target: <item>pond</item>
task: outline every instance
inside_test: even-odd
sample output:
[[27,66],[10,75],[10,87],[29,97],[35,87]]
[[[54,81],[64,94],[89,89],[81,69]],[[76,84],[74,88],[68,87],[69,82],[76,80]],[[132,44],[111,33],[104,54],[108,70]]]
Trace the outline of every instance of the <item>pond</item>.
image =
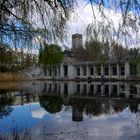
[[140,140],[140,83],[109,82],[105,83],[97,82],[93,82],[89,83],[85,82],[71,82],[41,81],[32,81],[34,82],[23,83],[12,88],[8,86],[0,87],[0,139],[13,140],[11,139],[30,140],[93,140],[91,139],[98,140]]

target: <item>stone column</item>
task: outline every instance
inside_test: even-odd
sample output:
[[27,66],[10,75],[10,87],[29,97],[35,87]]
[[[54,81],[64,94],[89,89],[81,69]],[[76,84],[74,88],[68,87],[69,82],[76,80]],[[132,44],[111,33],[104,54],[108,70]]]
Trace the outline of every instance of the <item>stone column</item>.
[[57,77],[60,77],[60,67],[58,65],[57,70]]
[[94,77],[95,79],[97,75],[96,72],[96,65],[93,66],[94,70]]
[[64,69],[62,64],[60,67],[60,77],[64,77]]
[[130,65],[127,61],[125,64],[125,78],[129,76],[130,76]]
[[80,68],[80,77],[83,76],[83,69],[81,65]]
[[117,78],[121,77],[120,76],[120,67],[118,63],[117,65]]

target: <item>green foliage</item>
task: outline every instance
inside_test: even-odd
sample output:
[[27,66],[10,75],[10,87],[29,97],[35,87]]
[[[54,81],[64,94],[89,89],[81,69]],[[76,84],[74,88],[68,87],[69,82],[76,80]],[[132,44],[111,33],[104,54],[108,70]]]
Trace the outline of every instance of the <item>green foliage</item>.
[[27,54],[25,59],[23,59],[23,63],[22,64],[23,68],[29,68],[32,64],[32,59],[30,54]]
[[102,47],[101,43],[95,40],[90,40],[86,45],[86,49],[88,54],[89,60],[96,61],[94,60],[99,60],[101,55],[102,55]]
[[5,64],[10,65],[13,61],[14,57],[13,50],[10,48],[11,47],[5,44],[0,44],[0,64],[3,65]]
[[127,58],[127,52],[129,50],[125,50],[127,49],[122,46],[122,45],[115,43],[112,44],[112,48],[111,55],[113,56],[111,56],[113,60],[119,63],[120,63],[126,60]]
[[97,40],[92,39],[86,42],[86,46],[87,60],[92,61],[99,61],[103,64],[104,63],[108,60],[109,60],[109,54],[110,48],[107,40],[105,43],[103,43]]
[[140,49],[138,48],[131,48],[129,51],[130,54],[131,64],[133,67],[132,71],[136,71],[134,72],[140,74]]
[[12,49],[10,48],[11,47],[6,44],[0,44],[0,72],[6,72],[11,70],[13,61],[14,61],[14,53]]
[[44,48],[41,48],[39,54],[39,63],[43,65],[44,66],[50,66],[58,64],[63,60],[63,53],[60,46],[54,44],[48,45],[45,43]]
[[140,62],[140,49],[138,48],[131,48],[130,50],[130,54],[132,63],[137,64],[139,64]]

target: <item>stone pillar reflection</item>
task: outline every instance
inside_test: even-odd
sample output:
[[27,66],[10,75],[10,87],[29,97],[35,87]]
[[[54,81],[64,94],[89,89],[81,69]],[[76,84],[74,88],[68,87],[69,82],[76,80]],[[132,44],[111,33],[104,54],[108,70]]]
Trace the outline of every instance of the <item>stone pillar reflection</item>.
[[109,65],[109,78],[113,77],[112,76],[112,69],[110,63]]
[[96,65],[94,65],[93,69],[94,67],[94,77],[96,78],[97,75],[96,68],[97,70]]
[[97,91],[97,84],[95,82],[94,87],[94,95],[96,95]]
[[130,88],[129,84],[125,83],[125,97],[128,98],[129,98],[130,94]]
[[101,67],[101,76],[104,76],[104,68],[102,64]]
[[80,77],[83,76],[83,69],[81,65],[80,68]]
[[111,96],[112,92],[112,86],[109,82],[109,96]]
[[105,86],[103,85],[101,85],[101,95],[104,95]]
[[87,77],[90,76],[89,71],[89,66],[87,64],[86,68],[87,68],[86,72],[87,70],[87,75],[86,73]]

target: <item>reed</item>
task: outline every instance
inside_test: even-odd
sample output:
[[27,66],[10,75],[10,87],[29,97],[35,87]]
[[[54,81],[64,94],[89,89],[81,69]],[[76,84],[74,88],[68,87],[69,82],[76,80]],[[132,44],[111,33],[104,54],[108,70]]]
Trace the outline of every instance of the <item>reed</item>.
[[8,81],[21,81],[28,80],[28,78],[25,74],[23,75],[22,75],[18,73],[13,73],[7,72],[5,73],[0,73],[0,80],[1,82]]

